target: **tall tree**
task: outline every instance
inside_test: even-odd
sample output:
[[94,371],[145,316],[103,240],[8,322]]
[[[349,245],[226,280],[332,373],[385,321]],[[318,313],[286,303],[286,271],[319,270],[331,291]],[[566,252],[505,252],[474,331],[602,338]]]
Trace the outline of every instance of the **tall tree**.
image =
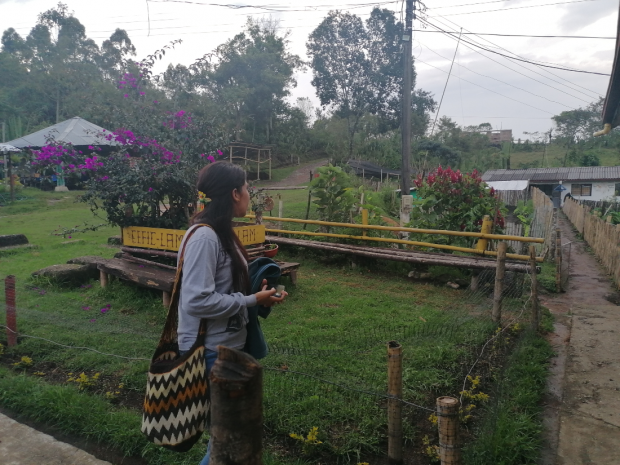
[[[384,126],[384,131],[396,128],[400,123],[400,92],[402,80],[402,49],[400,41],[403,31],[403,24],[397,21],[393,12],[385,9],[375,8],[365,23],[356,15],[339,11],[332,11],[311,34],[307,43],[307,48],[314,74],[312,82],[323,107],[346,119],[348,124],[348,155],[352,158],[355,135],[360,129],[360,123],[364,115],[368,113],[379,116]],[[427,93],[414,93],[412,111],[418,111],[422,106],[422,115],[428,105],[432,106],[432,100]]]
[[290,88],[297,84],[293,76],[295,70],[303,65],[299,57],[288,52],[288,34],[278,35],[277,24],[270,22],[262,22],[248,19],[245,30],[220,46],[210,56],[210,60],[201,62],[199,67],[203,70],[201,86],[207,89],[215,100],[219,103],[220,111],[227,114],[233,123],[233,131],[237,140],[255,140],[271,144],[273,137],[274,118],[284,111],[286,106],[284,100],[290,93]]

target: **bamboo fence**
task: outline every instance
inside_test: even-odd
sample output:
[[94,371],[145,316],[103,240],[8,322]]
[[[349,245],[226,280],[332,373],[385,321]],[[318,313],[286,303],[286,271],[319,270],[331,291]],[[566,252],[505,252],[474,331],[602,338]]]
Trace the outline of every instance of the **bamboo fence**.
[[530,236],[544,238],[544,243],[542,246],[542,251],[537,252],[539,256],[546,256],[546,251],[553,250],[555,238],[554,223],[554,210],[553,203],[550,198],[539,189],[534,187],[531,190],[532,199],[535,210],[535,216],[531,226]]
[[605,220],[590,214],[591,207],[582,206],[576,201],[572,199],[566,199],[563,208],[564,212],[577,230],[592,249],[599,260],[609,274],[611,274],[617,286],[620,287],[620,225],[614,225],[605,221]]

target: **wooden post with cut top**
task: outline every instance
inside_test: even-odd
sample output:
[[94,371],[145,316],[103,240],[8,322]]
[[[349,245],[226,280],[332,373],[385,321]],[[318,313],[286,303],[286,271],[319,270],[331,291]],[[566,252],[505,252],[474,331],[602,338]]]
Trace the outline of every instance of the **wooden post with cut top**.
[[10,347],[17,345],[16,307],[15,284],[15,275],[10,275],[5,278],[6,325],[7,345]]
[[436,401],[438,422],[439,438],[439,453],[441,465],[462,465],[459,435],[459,403],[458,399],[450,397],[439,397]]
[[402,398],[402,346],[395,341],[388,342],[388,395],[390,396],[388,400],[388,465],[403,465],[403,442],[402,419],[402,407],[400,399]]
[[501,242],[498,244],[497,259],[493,304],[492,317],[493,321],[498,324],[501,323],[503,294],[505,274],[506,262],[507,242]]
[[555,253],[556,273],[555,279],[556,283],[556,292],[559,293],[562,291],[561,279],[562,259],[561,233],[561,228],[556,229],[555,245],[556,255]]
[[210,430],[212,446],[210,465],[262,465],[262,446],[263,426],[262,403],[262,367],[253,357],[239,350],[217,346],[218,357],[211,371],[210,378],[211,400],[211,425]]
[[536,251],[533,245],[529,247],[530,257],[530,261],[531,293],[531,325],[533,330],[535,331],[539,328],[540,320],[539,308],[538,295],[537,274],[536,261]]

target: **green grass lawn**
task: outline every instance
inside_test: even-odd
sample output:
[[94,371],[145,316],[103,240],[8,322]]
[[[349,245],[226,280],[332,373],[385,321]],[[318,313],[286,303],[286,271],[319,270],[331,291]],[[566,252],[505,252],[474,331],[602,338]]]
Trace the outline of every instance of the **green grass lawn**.
[[[511,169],[520,169],[526,166],[533,167],[535,163],[539,163],[535,166],[543,168],[548,167],[558,167],[563,166],[563,162],[566,154],[566,149],[556,144],[552,144],[547,147],[547,154],[545,158],[545,162],[543,167],[543,159],[544,151],[520,152],[513,152],[511,155]],[[616,166],[620,165],[620,155],[617,149],[598,148],[587,150],[583,153],[589,153],[596,154],[599,158],[601,166]]]
[[[433,410],[435,396],[445,395],[459,396],[465,374],[482,344],[496,329],[479,311],[488,311],[488,300],[473,302],[465,291],[407,280],[407,267],[397,264],[378,264],[374,261],[358,260],[354,269],[347,258],[292,249],[280,252],[278,258],[302,263],[295,288],[285,279],[290,295],[285,305],[277,306],[262,326],[272,353],[264,360],[264,412],[267,450],[265,464],[330,463],[375,463],[384,457],[387,439],[385,394],[387,382],[386,343],[396,339],[404,348],[403,375],[405,400]],[[119,249],[107,246],[107,238],[119,230],[107,227],[66,238],[49,234],[60,227],[102,223],[83,204],[75,203],[76,193],[44,193],[26,188],[23,193],[31,198],[0,209],[2,234],[24,234],[39,247],[0,257],[0,279],[12,273],[17,279],[18,330],[24,335],[15,349],[5,348],[0,375],[0,404],[63,430],[105,443],[129,455],[142,455],[153,465],[195,463],[204,451],[197,446],[188,454],[171,454],[148,444],[138,431],[140,399],[144,389],[147,361],[155,347],[166,316],[158,293],[115,281],[103,290],[95,280],[83,288],[60,288],[30,277],[34,270],[83,255],[112,256]],[[434,431],[426,410],[408,406],[403,409],[406,452],[419,458],[419,463],[429,463],[431,459],[422,453],[422,435]],[[284,216],[305,216],[307,190],[276,191],[285,200]],[[88,377],[100,372],[100,380],[81,393],[68,378],[83,371]],[[318,427],[320,444],[305,447],[289,434],[307,435],[313,427]],[[482,376],[484,390],[490,387],[494,374],[487,368],[500,360],[488,360],[472,373]],[[32,367],[12,367],[24,355],[33,359]],[[77,239],[84,241],[63,245],[64,241]],[[518,297],[514,310],[523,303]],[[6,346],[4,331],[0,340]]]

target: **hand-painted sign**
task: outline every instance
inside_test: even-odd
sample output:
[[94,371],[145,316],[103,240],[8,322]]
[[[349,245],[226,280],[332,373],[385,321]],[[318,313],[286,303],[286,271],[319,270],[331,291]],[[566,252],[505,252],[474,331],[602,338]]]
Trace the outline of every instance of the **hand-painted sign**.
[[[184,235],[186,231],[169,229],[140,227],[128,227],[123,229],[123,245],[131,247],[149,248],[174,251],[178,251]],[[250,226],[236,227],[233,228],[244,246],[261,243],[265,241],[265,225],[248,225]]]

